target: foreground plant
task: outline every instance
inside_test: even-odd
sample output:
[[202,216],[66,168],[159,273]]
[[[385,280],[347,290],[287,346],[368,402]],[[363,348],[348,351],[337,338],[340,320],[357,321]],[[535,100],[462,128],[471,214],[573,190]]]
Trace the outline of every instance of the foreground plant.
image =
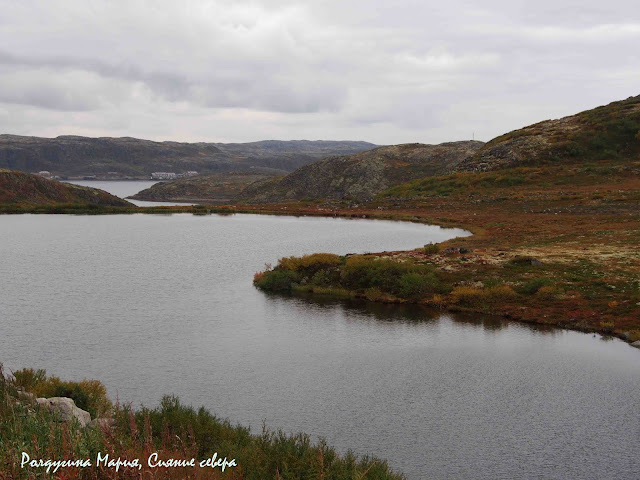
[[[252,434],[249,429],[218,418],[203,408],[197,409],[182,404],[177,397],[165,396],[156,408],[142,407],[136,410],[116,404],[113,411],[113,426],[104,425],[96,428],[82,428],[76,423],[58,423],[56,418],[30,401],[21,389],[24,384],[39,385],[48,382],[45,371],[23,369],[15,376],[5,375],[0,364],[0,478],[23,479],[41,478],[116,479],[160,478],[175,479],[237,479],[252,480],[267,479],[402,480],[403,476],[390,471],[385,461],[367,457],[358,458],[351,451],[341,456],[322,440],[315,442],[306,434],[289,435],[280,431],[274,432],[264,428],[260,435]],[[78,386],[79,391],[95,389],[95,383],[67,382]],[[90,466],[67,466],[81,461],[89,462]]]

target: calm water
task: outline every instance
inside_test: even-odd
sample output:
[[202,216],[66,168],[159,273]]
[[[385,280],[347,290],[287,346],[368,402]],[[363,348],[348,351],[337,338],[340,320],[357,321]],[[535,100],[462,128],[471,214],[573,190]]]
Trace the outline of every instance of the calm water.
[[[154,185],[158,181],[113,181],[91,180],[85,181],[68,181],[67,183],[101,189],[121,198],[126,198]],[[175,205],[193,205],[192,203],[176,202],[156,202],[128,199],[127,200],[135,205],[140,206]]]
[[619,341],[559,330],[543,331],[495,320],[455,319],[446,315],[434,318],[419,309],[267,296],[252,287],[252,274],[282,256],[322,251],[341,253],[410,248],[460,233],[420,225],[375,221],[257,216],[36,216],[0,216],[0,359],[8,368],[39,367],[66,379],[97,378],[105,382],[112,397],[118,393],[120,400],[155,405],[164,393],[177,393],[187,404],[204,405],[218,415],[260,430],[263,420],[271,427],[325,437],[332,446],[387,458],[392,466],[414,480],[427,478],[510,479],[631,479],[640,471],[640,352]]

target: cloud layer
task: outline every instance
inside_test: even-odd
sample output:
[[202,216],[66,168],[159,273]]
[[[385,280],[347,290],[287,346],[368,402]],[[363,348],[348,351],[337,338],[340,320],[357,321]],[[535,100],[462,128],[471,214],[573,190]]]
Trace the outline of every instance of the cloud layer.
[[360,139],[382,144],[418,141],[432,143],[470,138],[489,139],[506,131],[544,119],[561,116],[640,93],[638,89],[640,29],[640,10],[632,1],[515,1],[499,0],[446,2],[354,0],[348,2],[328,0],[186,1],[0,1],[0,133],[52,136],[63,134],[136,137],[193,141],[247,141],[270,138]]

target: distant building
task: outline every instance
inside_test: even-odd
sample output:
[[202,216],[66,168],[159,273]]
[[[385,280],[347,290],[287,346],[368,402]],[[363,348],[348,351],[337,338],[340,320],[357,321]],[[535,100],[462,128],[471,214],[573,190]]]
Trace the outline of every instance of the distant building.
[[41,171],[37,173],[40,176],[47,178],[51,178],[52,175],[51,174],[49,171]]
[[187,177],[192,177],[197,176],[200,174],[196,171],[187,171],[186,174]]
[[153,172],[151,175],[151,179],[158,180],[170,180],[178,178],[177,174],[173,172]]

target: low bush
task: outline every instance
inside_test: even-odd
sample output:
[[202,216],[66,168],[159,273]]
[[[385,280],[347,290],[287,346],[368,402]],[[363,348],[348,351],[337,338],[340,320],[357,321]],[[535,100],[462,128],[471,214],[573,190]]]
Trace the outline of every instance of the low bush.
[[457,286],[451,293],[451,298],[453,303],[475,308],[507,302],[517,297],[517,292],[512,287],[502,284],[486,288],[482,288],[467,286]]
[[[375,480],[402,480],[403,476],[390,471],[385,460],[367,457],[358,458],[350,452],[341,456],[323,441],[315,443],[305,434],[291,435],[262,428],[262,433],[252,434],[249,429],[218,418],[202,407],[198,409],[183,405],[176,396],[165,396],[156,408],[125,409],[117,408],[114,413],[115,427],[107,431],[97,428],[81,428],[77,425],[57,422],[47,409],[33,409],[31,405],[17,400],[15,379],[4,377],[0,363],[0,478],[12,479],[58,478],[86,480],[129,479],[135,478],[176,480],[185,478],[209,480],[240,478],[247,480],[321,478],[340,480],[366,479]],[[103,466],[91,468],[65,468],[47,473],[45,468],[20,468],[21,452],[27,452],[32,458],[55,459],[97,459],[97,453],[108,454],[110,458],[141,459],[142,468],[123,466],[118,470]],[[198,462],[218,454],[218,458],[234,459],[236,467],[228,468],[222,473],[219,468],[150,468],[145,465],[151,452],[157,452],[161,459],[184,459],[195,458]],[[18,373],[21,383],[38,372],[26,370]]]
[[533,279],[525,283],[521,286],[519,288],[520,293],[528,295],[532,295],[537,293],[542,287],[548,287],[553,285],[555,283],[550,278],[542,277]]
[[480,304],[484,301],[485,295],[484,289],[475,287],[467,286],[456,286],[451,293],[451,296],[453,303],[466,305],[471,306],[476,306]]
[[430,243],[425,245],[423,250],[425,254],[436,254],[440,252],[440,247],[438,244]]
[[106,388],[101,382],[96,380],[64,381],[55,376],[47,377],[45,370],[40,369],[36,370],[30,368],[26,368],[13,372],[13,381],[15,385],[23,388],[39,397],[49,398],[54,397],[67,397],[73,399],[78,407],[90,413],[92,418],[109,415],[113,406],[107,395]]
[[279,269],[276,268],[259,274],[254,277],[254,284],[258,287],[264,290],[276,292],[289,292],[292,288],[292,284],[296,283],[300,280],[297,275],[291,271]]
[[315,253],[317,254],[306,255],[299,257],[285,257],[279,260],[277,268],[303,274],[305,276],[314,274],[319,270],[340,265],[342,263],[342,259],[339,255],[324,253]]
[[555,287],[551,286],[543,286],[538,289],[536,293],[536,297],[545,300],[551,300],[556,298],[558,294],[557,290]]
[[398,282],[398,294],[400,297],[407,298],[422,296],[429,292],[440,291],[440,283],[433,273],[430,272],[425,274],[415,273],[407,273],[401,276]]

